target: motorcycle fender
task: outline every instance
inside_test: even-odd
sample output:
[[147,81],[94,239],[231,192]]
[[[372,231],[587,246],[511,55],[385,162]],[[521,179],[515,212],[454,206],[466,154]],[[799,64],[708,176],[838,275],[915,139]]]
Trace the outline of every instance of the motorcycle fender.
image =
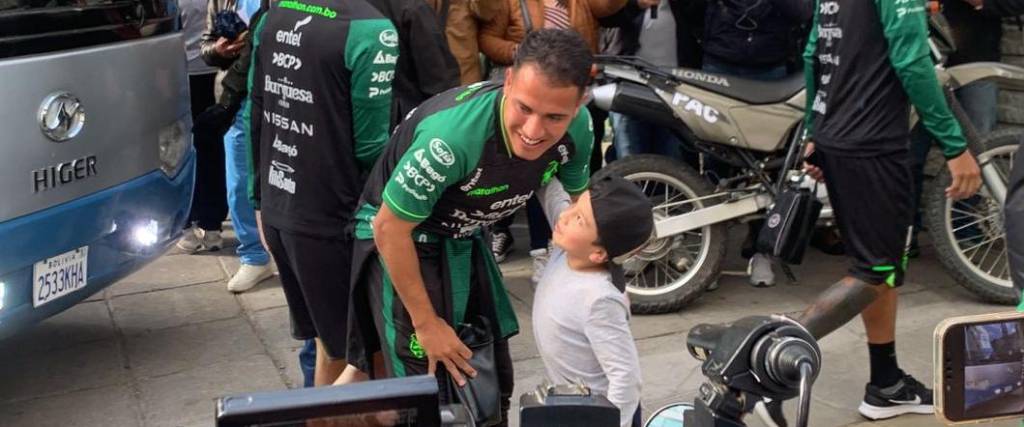
[[974,82],[981,81],[991,81],[995,82],[1003,89],[1019,91],[1024,91],[1024,68],[1012,65],[994,62],[976,62],[949,67],[945,71],[958,87],[962,87]]

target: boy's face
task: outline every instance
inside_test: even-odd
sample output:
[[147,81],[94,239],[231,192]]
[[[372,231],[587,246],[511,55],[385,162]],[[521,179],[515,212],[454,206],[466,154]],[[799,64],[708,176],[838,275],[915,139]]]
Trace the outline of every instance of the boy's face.
[[593,264],[601,264],[607,261],[607,253],[603,248],[595,243],[598,239],[597,227],[593,212],[589,191],[582,194],[577,201],[560,214],[553,230],[552,237],[553,243],[563,249],[569,256],[579,259],[587,258]]

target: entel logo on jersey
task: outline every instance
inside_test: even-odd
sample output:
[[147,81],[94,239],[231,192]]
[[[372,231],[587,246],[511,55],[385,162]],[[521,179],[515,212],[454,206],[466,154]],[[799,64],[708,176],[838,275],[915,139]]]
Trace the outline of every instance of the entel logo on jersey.
[[390,29],[382,31],[379,35],[379,42],[387,47],[396,47],[399,41],[397,31]]
[[442,140],[438,138],[434,138],[430,142],[429,146],[432,157],[441,164],[445,166],[450,166],[454,164],[455,160],[455,156],[450,147]]
[[307,17],[296,22],[292,31],[279,30],[276,34],[276,42],[282,43],[296,47],[300,47],[302,34],[298,32],[301,27],[311,22],[313,16],[307,16]]

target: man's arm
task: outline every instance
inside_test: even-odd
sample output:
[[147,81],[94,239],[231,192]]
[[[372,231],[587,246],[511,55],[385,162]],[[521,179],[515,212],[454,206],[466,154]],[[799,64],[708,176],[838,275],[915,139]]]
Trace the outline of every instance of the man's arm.
[[428,356],[428,366],[432,373],[437,362],[443,363],[457,382],[463,384],[462,371],[475,376],[467,361],[472,355],[444,319],[438,316],[427,295],[411,233],[417,224],[429,218],[435,205],[448,187],[466,176],[471,166],[475,167],[478,157],[473,158],[462,148],[469,144],[456,141],[457,136],[447,134],[422,122],[414,129],[405,129],[416,138],[398,161],[381,195],[382,204],[373,222],[374,239],[384,265],[390,276],[404,308],[409,312],[417,337]]
[[875,0],[879,13],[885,36],[889,44],[889,59],[906,92],[927,130],[941,145],[952,176],[952,183],[946,192],[948,197],[956,199],[967,198],[981,186],[980,171],[969,150],[961,128],[948,107],[941,87],[938,82],[930,56],[930,50],[927,44],[928,34],[925,8],[922,3],[908,2],[898,4],[890,0]]
[[976,6],[981,6],[981,13],[992,16],[1005,17],[1009,17],[1024,14],[1024,0],[973,0],[968,2]]
[[610,402],[616,405],[620,410],[620,426],[631,426],[634,412],[639,404],[641,388],[641,371],[638,354],[628,323],[628,308],[623,302],[610,298],[601,298],[593,303],[585,328],[585,333],[596,357],[609,381],[607,396]]
[[804,124],[805,136],[810,137],[813,132],[813,127],[814,115],[813,106],[816,95],[816,57],[818,37],[818,15],[815,10],[812,20],[811,31],[803,53],[805,85],[806,89],[805,96],[805,115]]
[[462,372],[475,377],[475,370],[467,363],[473,353],[461,341],[445,320],[437,315],[426,291],[412,234],[417,223],[404,220],[395,215],[385,203],[380,209],[373,222],[374,242],[402,303],[410,316],[418,339],[428,356],[428,369],[432,375],[435,371],[437,361],[442,363],[460,386],[465,383]]
[[346,118],[352,122],[353,153],[361,170],[367,171],[372,168],[388,140],[389,136],[390,117],[393,95],[392,86],[395,73],[395,63],[377,60],[378,56],[397,57],[399,53],[397,46],[388,46],[381,42],[378,35],[395,29],[391,21],[386,19],[358,20],[352,22],[345,46],[345,61],[350,80],[351,118]]

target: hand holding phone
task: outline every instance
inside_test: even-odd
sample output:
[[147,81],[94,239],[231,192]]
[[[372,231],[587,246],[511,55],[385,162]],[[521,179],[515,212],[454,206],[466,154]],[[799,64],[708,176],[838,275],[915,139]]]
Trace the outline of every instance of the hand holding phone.
[[959,317],[944,320],[935,330],[935,413],[940,421],[951,424],[974,423],[981,421],[1019,418],[1024,417],[1024,313],[1012,312]]

